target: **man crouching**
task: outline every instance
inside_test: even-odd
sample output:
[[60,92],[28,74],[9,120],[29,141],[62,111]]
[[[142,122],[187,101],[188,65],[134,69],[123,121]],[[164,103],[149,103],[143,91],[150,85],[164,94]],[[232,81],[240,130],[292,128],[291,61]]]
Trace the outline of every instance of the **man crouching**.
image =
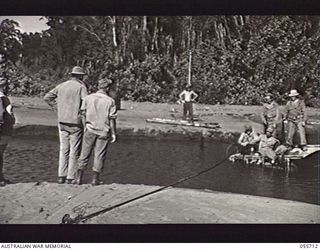
[[266,129],[266,134],[261,135],[260,138],[259,148],[259,152],[263,157],[269,159],[267,160],[271,160],[271,164],[274,165],[277,158],[278,148],[278,147],[280,144],[279,140],[272,136],[274,129],[271,127],[270,127]]
[[84,119],[85,129],[82,144],[82,149],[79,161],[78,175],[76,183],[80,185],[82,184],[82,180],[83,172],[87,167],[91,153],[94,149],[93,175],[92,185],[98,185],[103,183],[99,180],[99,176],[103,169],[107,151],[108,144],[116,141],[116,126],[115,121],[117,116],[117,112],[115,102],[108,94],[112,81],[108,79],[100,79],[97,92],[89,95],[84,100],[81,109]]

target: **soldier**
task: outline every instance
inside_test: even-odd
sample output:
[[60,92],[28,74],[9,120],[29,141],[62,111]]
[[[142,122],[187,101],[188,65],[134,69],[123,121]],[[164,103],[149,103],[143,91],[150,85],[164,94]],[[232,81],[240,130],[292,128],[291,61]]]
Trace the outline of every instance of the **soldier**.
[[102,184],[99,178],[100,174],[103,170],[107,151],[108,144],[116,141],[116,129],[115,120],[117,116],[117,113],[115,101],[108,95],[110,86],[113,82],[108,79],[101,79],[98,86],[99,90],[95,93],[88,95],[84,100],[81,109],[85,119],[85,130],[82,145],[81,155],[79,159],[79,166],[77,184],[82,184],[82,178],[83,172],[87,167],[92,150],[94,151],[93,174],[92,185],[97,185]]
[[265,96],[265,103],[263,104],[263,108],[261,113],[261,117],[264,127],[264,133],[266,133],[267,128],[271,127],[273,128],[273,132],[272,136],[276,138],[280,137],[279,136],[277,132],[278,132],[278,130],[281,126],[281,117],[279,109],[279,106],[276,101],[274,101],[272,96],[273,95],[269,94]]
[[276,158],[277,160],[277,155],[275,151],[278,146],[280,145],[280,141],[274,137],[273,136],[274,128],[272,127],[270,127],[266,129],[266,134],[260,135],[259,142],[259,153],[264,157],[271,160],[271,164],[275,164]]
[[306,107],[304,101],[301,99],[299,99],[299,94],[297,90],[294,89],[290,91],[289,96],[291,100],[287,102],[285,109],[284,119],[288,121],[288,132],[286,141],[287,147],[288,145],[291,149],[293,146],[293,138],[296,131],[297,129],[300,136],[300,146],[303,151],[307,150],[306,144],[307,145],[306,135],[305,128],[307,116],[306,115]]
[[75,66],[72,70],[71,74],[72,78],[69,80],[60,84],[45,95],[44,99],[49,105],[55,109],[57,105],[58,124],[60,143],[58,178],[58,183],[61,184],[66,182],[70,184],[74,183],[76,175],[78,158],[80,153],[80,149],[83,132],[83,125],[80,110],[83,100],[87,95],[87,88],[82,80],[85,73],[81,67]]
[[191,86],[192,85],[188,84],[185,90],[179,94],[179,97],[183,104],[183,118],[184,120],[189,119],[187,120],[193,121],[193,103],[198,96],[192,89],[191,91]]
[[258,138],[258,136],[253,130],[252,126],[247,124],[244,127],[244,132],[242,132],[238,140],[238,149],[241,154],[250,154],[257,150],[258,146],[257,142]]
[[2,122],[0,125],[0,186],[4,186],[9,183],[10,183],[10,181],[4,178],[3,169],[3,156],[6,148],[10,140],[13,130],[13,126],[15,122],[15,118],[13,114],[12,106],[9,99],[6,95],[6,93],[5,89],[7,85],[8,81],[6,77],[0,77],[0,101],[2,104],[3,109],[1,110]]

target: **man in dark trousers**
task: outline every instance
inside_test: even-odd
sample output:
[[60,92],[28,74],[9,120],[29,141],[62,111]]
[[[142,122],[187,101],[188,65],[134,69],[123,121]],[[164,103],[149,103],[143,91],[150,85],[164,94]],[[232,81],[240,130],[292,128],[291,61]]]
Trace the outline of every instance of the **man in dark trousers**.
[[44,100],[52,107],[57,109],[60,144],[58,178],[58,183],[62,184],[66,182],[69,184],[74,184],[77,170],[77,163],[80,152],[81,143],[83,132],[83,125],[80,110],[83,100],[87,95],[87,89],[82,79],[85,74],[83,69],[76,65],[72,70],[71,74],[72,78],[69,80],[60,84],[45,95]]
[[85,119],[85,130],[82,143],[82,149],[79,161],[79,166],[77,184],[82,184],[82,180],[83,172],[87,167],[91,153],[94,151],[93,174],[92,185],[97,185],[101,184],[99,177],[101,172],[103,171],[108,145],[116,141],[116,126],[115,122],[117,115],[116,105],[114,100],[108,94],[112,81],[108,79],[99,80],[98,92],[88,95],[84,100],[81,109]]
[[295,132],[298,131],[298,132],[300,136],[300,145],[303,151],[307,150],[307,144],[305,127],[307,118],[305,102],[301,99],[299,98],[299,94],[297,90],[294,89],[290,91],[289,96],[291,100],[287,102],[285,109],[284,117],[288,122],[288,133],[286,141],[287,147],[288,145],[290,149],[291,148],[293,147],[293,140]]
[[198,96],[192,89],[191,91],[191,86],[192,85],[188,84],[185,90],[179,94],[179,97],[183,104],[183,118],[184,120],[189,119],[187,120],[193,121],[193,103]]
[[0,100],[2,108],[0,112],[1,112],[2,122],[1,120],[0,127],[0,186],[4,186],[9,183],[10,183],[10,181],[4,178],[3,169],[3,158],[5,150],[10,140],[13,131],[13,127],[15,122],[15,118],[13,114],[12,106],[9,99],[6,95],[6,91],[5,91],[8,81],[7,77],[0,76]]

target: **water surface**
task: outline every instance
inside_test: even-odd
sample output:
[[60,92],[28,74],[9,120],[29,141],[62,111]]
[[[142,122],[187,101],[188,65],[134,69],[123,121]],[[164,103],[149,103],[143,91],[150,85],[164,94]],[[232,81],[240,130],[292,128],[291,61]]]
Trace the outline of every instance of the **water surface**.
[[[160,185],[167,185],[191,174],[196,173],[212,166],[226,157],[226,149],[229,145],[215,142],[205,142],[201,144],[199,141],[189,140],[178,141],[161,139],[141,138],[121,138],[118,142],[110,146],[104,171],[101,177],[106,184],[110,183]],[[210,190],[254,195],[302,201],[310,203],[319,204],[319,155],[316,155],[302,162],[289,173],[283,170],[257,167],[236,166],[227,161],[209,172],[183,183],[179,187]],[[41,181],[56,182],[57,177],[58,149],[59,144],[57,139],[47,139],[29,136],[16,138],[10,143],[5,155],[5,175],[14,182],[30,182]],[[90,166],[85,175],[84,181],[89,182],[92,174]]]

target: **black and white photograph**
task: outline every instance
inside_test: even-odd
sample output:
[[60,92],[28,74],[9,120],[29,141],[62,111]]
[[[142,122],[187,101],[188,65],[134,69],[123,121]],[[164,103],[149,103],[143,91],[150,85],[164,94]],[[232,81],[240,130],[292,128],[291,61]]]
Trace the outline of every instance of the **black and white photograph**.
[[171,16],[159,15],[57,16],[0,16],[0,224],[83,224],[121,225],[133,224],[320,224],[319,178],[320,134],[320,15],[193,15]]

